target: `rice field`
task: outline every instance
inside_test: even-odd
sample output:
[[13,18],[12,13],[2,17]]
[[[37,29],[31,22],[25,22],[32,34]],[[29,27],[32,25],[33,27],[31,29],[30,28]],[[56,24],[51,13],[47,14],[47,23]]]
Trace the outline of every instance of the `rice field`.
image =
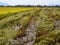
[[24,11],[33,9],[35,8],[31,8],[25,7],[27,8],[21,7],[0,7],[0,15],[4,14],[13,13]]
[[37,8],[33,7],[28,8],[26,7],[0,7],[0,45],[60,45],[60,8],[56,7],[42,7],[44,8],[36,7]]

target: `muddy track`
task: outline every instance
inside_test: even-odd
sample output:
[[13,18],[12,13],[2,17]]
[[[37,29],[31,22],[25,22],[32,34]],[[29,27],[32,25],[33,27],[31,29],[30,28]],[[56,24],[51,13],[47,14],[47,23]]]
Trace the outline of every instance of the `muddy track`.
[[[36,20],[40,11],[34,16],[33,16],[30,22],[26,28],[25,31],[25,36],[19,37],[17,37],[17,40],[15,40],[14,39],[14,44],[18,44],[16,43],[15,42],[18,42],[19,45],[33,45],[35,43],[36,37],[36,28],[38,24],[39,24],[37,20]],[[36,18],[36,16],[37,16],[37,17]]]
[[30,23],[26,29],[26,33],[25,31],[26,35],[27,36],[23,37],[23,41],[25,41],[24,45],[33,45],[35,43],[36,37],[36,27],[39,25],[38,20],[36,20],[39,15],[39,14],[40,10],[32,19]]

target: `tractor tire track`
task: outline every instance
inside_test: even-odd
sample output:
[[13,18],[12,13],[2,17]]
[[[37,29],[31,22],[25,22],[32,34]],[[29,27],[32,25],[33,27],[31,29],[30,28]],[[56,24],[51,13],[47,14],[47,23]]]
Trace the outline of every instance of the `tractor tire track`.
[[[17,40],[12,41],[14,42],[14,44],[25,45],[33,45],[35,43],[36,37],[36,28],[39,24],[39,21],[35,19],[37,19],[36,16],[38,17],[38,15],[40,11],[34,16],[33,16],[29,24],[25,30],[25,33],[26,35],[22,37],[17,37]],[[20,43],[15,43],[17,42],[18,42]]]

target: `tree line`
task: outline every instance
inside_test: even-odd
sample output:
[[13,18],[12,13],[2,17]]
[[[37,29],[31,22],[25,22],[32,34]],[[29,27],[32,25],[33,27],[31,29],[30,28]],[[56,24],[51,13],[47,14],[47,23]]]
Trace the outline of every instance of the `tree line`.
[[45,6],[39,5],[19,5],[11,6],[13,5],[9,6],[11,5],[3,6],[5,5],[0,5],[0,7],[60,7],[60,5],[56,5],[52,6],[54,5],[50,6],[44,5]]

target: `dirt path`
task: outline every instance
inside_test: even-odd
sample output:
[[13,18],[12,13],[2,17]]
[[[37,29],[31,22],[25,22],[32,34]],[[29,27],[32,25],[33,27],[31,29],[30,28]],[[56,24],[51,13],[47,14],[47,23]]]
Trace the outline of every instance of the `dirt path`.
[[[36,27],[37,25],[35,19],[37,17],[34,17],[31,21],[29,25],[27,27],[25,33],[26,35],[20,38],[18,36],[16,41],[15,39],[14,41],[13,45],[14,44],[26,45],[33,45],[35,41],[36,37]],[[34,24],[34,22],[35,22],[35,23]]]
[[37,27],[39,23],[36,19],[36,17],[34,17],[31,21],[29,25],[27,26],[26,31],[25,30],[26,35],[20,38],[17,39],[20,41],[21,45],[33,45],[36,39],[36,27]]
[[[39,24],[39,21],[35,19],[37,19],[36,15],[35,17],[33,17],[29,25],[28,24],[25,34],[26,32],[26,36],[22,38],[22,40],[24,43],[24,45],[33,45],[35,43],[36,37],[36,28]],[[38,13],[37,12],[37,14],[38,14]]]
[[31,23],[29,24],[26,30],[26,35],[27,36],[23,37],[23,41],[26,41],[25,38],[26,40],[27,38],[27,42],[23,44],[25,45],[33,45],[35,41],[36,37],[36,24],[34,23],[35,21],[35,19],[32,19]]
[[[38,17],[34,16],[25,30],[25,34],[27,34],[25,36],[18,38],[17,36],[17,40],[14,40],[14,44],[25,45],[33,45],[35,43],[36,37],[36,27],[37,27],[39,23],[40,22],[36,20],[37,18]],[[38,11],[37,15],[39,13]]]

